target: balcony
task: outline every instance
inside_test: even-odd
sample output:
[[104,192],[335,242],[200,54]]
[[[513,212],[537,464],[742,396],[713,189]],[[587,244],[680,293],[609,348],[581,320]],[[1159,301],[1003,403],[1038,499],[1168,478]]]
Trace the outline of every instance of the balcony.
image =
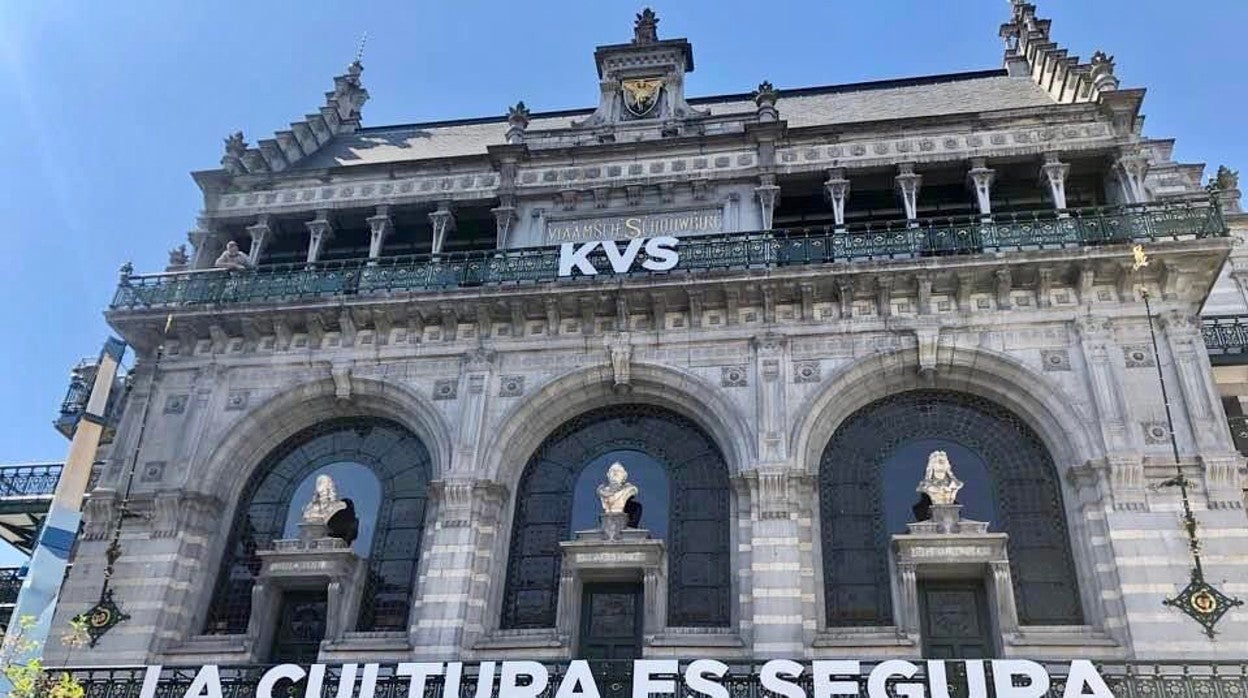
[[[1059,215],[1053,211],[999,214],[989,217],[946,218],[829,228],[761,231],[681,239],[676,269],[663,272],[636,272],[631,275],[667,275],[743,269],[765,269],[875,260],[908,259],[1078,248],[1221,237],[1228,235],[1218,207],[1206,202],[1175,202],[1111,208],[1074,209]],[[323,262],[312,265],[270,265],[247,271],[202,270],[148,275],[124,274],[110,307],[113,311],[171,310],[177,308],[206,308],[325,299],[382,297],[405,293],[558,281],[559,247],[522,249]],[[609,268],[602,257],[589,256],[599,269]]]
[[1248,364],[1248,316],[1241,315],[1237,316],[1215,316],[1202,318],[1202,335],[1212,363],[1214,366]]
[[21,568],[13,567],[0,567],[0,629],[7,628],[17,601],[23,580],[21,573]]
[[[1210,698],[1242,698],[1248,694],[1248,664],[1240,662],[1167,661],[1163,662],[1107,662],[1095,666],[1114,696],[1198,696]],[[85,695],[91,698],[127,698],[138,695],[145,679],[142,667],[68,669],[85,688]],[[631,662],[609,661],[591,661],[590,666],[597,686],[604,698],[631,695]],[[719,681],[733,698],[765,698],[772,695],[761,688],[759,676],[761,662],[731,664],[727,675]],[[267,666],[220,666],[221,694],[227,696],[252,696]],[[186,694],[197,672],[198,667],[167,667],[162,670],[157,695],[180,696]],[[394,666],[382,664],[374,695],[385,696],[408,695],[409,678],[395,675]],[[1052,679],[1047,696],[1062,696],[1069,663],[1043,662]],[[312,695],[337,696],[339,666],[328,666],[321,691]],[[950,695],[966,695],[965,683],[956,678],[963,664],[950,661],[947,674],[953,687]],[[538,698],[552,698],[561,680],[561,666],[551,667],[548,686]],[[442,696],[443,676],[428,677],[423,696]],[[460,695],[466,695],[476,684],[475,666],[465,666]],[[271,695],[305,695],[302,687],[292,689],[288,680],[278,680]],[[920,682],[926,684],[922,662],[919,672],[913,679],[888,681],[888,695],[897,695],[898,684]],[[875,663],[863,661],[857,696],[868,694],[867,677]],[[813,694],[808,665],[798,683],[808,696]]]
[[33,549],[41,526],[50,506],[62,469],[59,463],[0,467],[0,540],[4,540],[29,555]]

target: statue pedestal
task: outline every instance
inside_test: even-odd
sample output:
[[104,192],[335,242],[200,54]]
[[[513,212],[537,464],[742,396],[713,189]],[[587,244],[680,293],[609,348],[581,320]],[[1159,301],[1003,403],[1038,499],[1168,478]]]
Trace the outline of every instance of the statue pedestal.
[[[328,528],[326,523],[322,522],[315,522],[303,521],[298,524],[299,534],[298,541],[310,543],[320,539],[324,539],[328,537]],[[275,545],[279,543],[288,541],[275,541]]]
[[340,538],[312,537],[324,531],[324,524],[300,524],[300,538],[275,540],[271,550],[260,550],[255,554],[261,559],[261,568],[252,591],[252,607],[248,630],[255,647],[266,648],[271,644],[283,592],[293,590],[326,590],[326,618],[325,641],[335,641],[354,626],[367,571],[364,561]]
[[891,561],[895,567],[893,592],[898,626],[908,635],[919,641],[921,624],[918,587],[920,581],[983,580],[993,622],[1002,635],[1016,632],[1019,626],[1007,550],[1008,534],[988,531],[988,523],[960,519],[961,504],[932,504],[930,520],[907,524],[908,533],[892,535]]
[[[560,635],[569,639],[573,647],[577,646],[582,593],[584,582],[641,582],[644,610],[643,635],[653,636],[661,632],[667,620],[667,566],[666,547],[663,541],[651,538],[648,530],[623,528],[628,516],[624,514],[603,513],[603,528],[576,532],[573,540],[560,542],[562,563],[557,606],[557,624]],[[614,517],[620,517],[618,530],[607,529],[608,522],[616,523]]]
[[644,529],[627,528],[628,514],[623,512],[602,512],[600,516],[600,528],[574,532],[574,540],[603,540],[607,541],[628,540],[639,540],[651,538],[649,532]]

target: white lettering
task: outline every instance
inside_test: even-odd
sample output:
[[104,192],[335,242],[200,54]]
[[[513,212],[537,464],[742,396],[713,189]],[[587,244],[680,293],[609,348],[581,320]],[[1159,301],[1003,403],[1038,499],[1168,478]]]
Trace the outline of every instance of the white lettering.
[[496,663],[493,661],[484,661],[479,665],[477,686],[475,691],[474,698],[491,698],[493,692],[494,676]]
[[857,696],[859,692],[858,680],[845,680],[835,681],[831,680],[831,676],[851,676],[856,677],[861,674],[861,665],[860,661],[840,660],[817,660],[812,663],[813,685],[813,698],[826,698],[830,696],[845,695]]
[[[911,678],[918,672],[918,667],[911,662],[902,660],[886,660],[877,665],[871,672],[868,678],[868,694],[870,698],[891,698],[888,689],[888,679],[894,676],[900,676],[904,678]],[[894,692],[903,698],[924,698],[925,694],[924,687],[918,683],[899,683],[892,686]]]
[[675,693],[676,689],[675,681],[670,679],[653,679],[654,674],[675,674],[679,672],[678,660],[634,660],[633,694],[633,698],[648,698],[651,694],[660,693]]
[[590,252],[601,243],[591,242],[580,245],[573,243],[563,243],[560,248],[558,276],[562,277],[571,276],[574,267],[584,275],[596,275],[597,271],[589,261],[587,257]]
[[642,267],[651,271],[666,271],[675,267],[679,260],[679,256],[675,249],[678,243],[678,239],[670,236],[653,237],[645,243],[645,252],[650,258],[642,263]]
[[630,269],[644,243],[648,245],[643,238],[636,238],[629,241],[624,252],[620,252],[617,245],[614,241],[605,241],[601,243],[614,273],[625,273]]
[[[364,664],[360,690],[356,698],[374,698],[380,665],[376,663]],[[349,693],[347,697],[342,695],[342,688],[340,685],[339,692],[339,698],[349,698]]]
[[356,676],[358,669],[358,665],[354,663],[351,663],[342,665],[336,694],[336,698],[352,698]]
[[304,693],[305,696],[317,696],[321,695],[324,678],[327,667],[323,664],[312,664],[309,669],[306,687]]
[[284,679],[293,682],[301,681],[307,674],[299,665],[289,664],[282,664],[273,667],[266,671],[259,681],[256,688],[256,698],[272,698],[272,691],[277,682]]
[[[545,666],[535,661],[503,661],[501,667],[499,693],[499,698],[535,698],[547,688],[549,681],[549,673]],[[525,676],[529,680],[524,684],[518,683],[521,676]]]
[[139,698],[155,698],[157,687],[162,669],[162,665],[151,665],[146,668],[143,684],[140,693]]
[[184,698],[223,698],[218,668],[216,665],[205,665],[199,671],[184,695]]
[[[965,660],[968,693],[967,698],[988,698],[985,669],[983,660]],[[931,698],[950,698],[946,668],[944,660],[932,660],[927,662],[928,675]]]
[[805,693],[800,686],[793,682],[783,680],[779,677],[795,679],[800,676],[803,670],[802,666],[793,660],[772,660],[765,663],[761,669],[760,676],[762,687],[768,691],[789,698],[805,698]]
[[[1047,694],[1050,687],[1050,681],[1047,671],[1038,663],[1027,660],[993,660],[991,664],[995,694],[996,698],[1039,698]],[[1015,676],[1028,678],[1028,683],[1023,686],[1014,686]]]
[[713,698],[729,698],[729,693],[726,687],[719,683],[710,679],[709,677],[721,678],[728,672],[729,668],[727,664],[717,660],[699,659],[691,662],[686,669],[684,679],[686,687],[691,691]]
[[395,671],[396,675],[410,677],[408,698],[418,698],[424,694],[427,677],[441,675],[443,670],[442,663],[399,663]]
[[[600,698],[600,693],[587,660],[574,660],[569,665],[556,692],[555,698]],[[443,694],[448,696],[454,694]]]
[[[1065,689],[1063,693],[1063,698],[1082,698],[1089,696],[1096,698],[1114,698],[1112,693],[1091,662],[1087,660],[1072,660]],[[1085,691],[1085,687],[1091,691]]]
[[462,678],[463,662],[449,662],[446,666],[444,685],[443,692],[443,696],[450,697],[452,696],[459,697]]

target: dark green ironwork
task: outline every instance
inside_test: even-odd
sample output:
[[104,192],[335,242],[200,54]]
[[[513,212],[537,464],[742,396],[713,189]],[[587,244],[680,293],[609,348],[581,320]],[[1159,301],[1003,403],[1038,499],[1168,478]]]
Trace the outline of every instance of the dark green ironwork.
[[1206,317],[1202,319],[1202,335],[1212,363],[1216,365],[1228,365],[1248,363],[1248,315]]
[[[1173,696],[1212,698],[1242,698],[1248,694],[1248,662],[1208,662],[1180,660],[1170,661],[1100,663],[1095,666],[1114,696],[1140,697]],[[70,669],[66,670],[83,686],[86,698],[134,698],[144,684],[144,667],[110,667]],[[771,698],[775,695],[763,690],[759,678],[760,662],[732,662],[725,677],[717,680],[732,698]],[[598,689],[604,698],[631,696],[632,662],[623,661],[589,661]],[[218,668],[223,696],[251,696],[269,666],[237,665]],[[162,668],[156,696],[183,696],[191,686],[199,666]],[[395,675],[394,665],[382,664],[375,686],[375,696],[407,696],[410,678]],[[1069,663],[1041,662],[1049,671],[1052,680],[1045,697],[1060,698],[1066,689],[1065,671]],[[311,695],[329,697],[337,695],[341,669],[338,665],[329,665],[320,692]],[[552,698],[561,683],[566,663],[549,666],[549,683],[537,698]],[[477,680],[476,665],[465,665],[458,695],[474,696]],[[427,677],[423,694],[427,698],[444,696],[444,676]],[[306,685],[293,686],[285,679],[274,686],[273,695],[305,695]],[[843,677],[859,684],[858,695],[868,695],[867,675],[876,662],[861,662],[862,677]],[[918,661],[919,672],[912,679],[888,681],[888,695],[896,695],[897,683],[926,682],[925,665]],[[810,696],[813,688],[809,670],[794,681]],[[962,664],[951,659],[947,664],[947,676],[955,682]],[[357,669],[355,683],[358,690],[361,675]],[[680,681],[680,675],[662,677]],[[955,685],[951,693],[960,693],[959,687]],[[688,664],[681,661],[681,672]],[[63,669],[54,669],[54,677]]]
[[[1174,202],[1120,207],[999,214],[989,217],[943,218],[808,229],[776,230],[683,238],[679,246],[680,263],[669,272],[630,272],[634,275],[663,275],[749,268],[769,268],[876,260],[1068,248],[1227,236],[1227,230],[1217,207],[1205,202]],[[383,297],[390,294],[473,287],[558,281],[558,247],[389,257],[299,264],[270,265],[247,271],[204,270],[137,276],[124,272],[110,309],[119,310],[276,302],[350,296]],[[609,269],[600,253],[597,268]]]
[[49,497],[54,494],[63,468],[62,464],[47,464],[45,465],[31,465],[0,467],[0,498],[17,497]]

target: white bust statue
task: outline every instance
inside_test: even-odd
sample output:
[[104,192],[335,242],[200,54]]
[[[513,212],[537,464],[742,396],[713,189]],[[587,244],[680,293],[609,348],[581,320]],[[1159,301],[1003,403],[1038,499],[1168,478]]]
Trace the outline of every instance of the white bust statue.
[[597,487],[597,492],[601,499],[604,513],[623,513],[625,505],[629,499],[637,495],[639,491],[635,485],[627,481],[628,473],[620,462],[615,462],[607,469],[607,482]]
[[333,514],[347,506],[337,494],[336,486],[332,478],[326,474],[322,474],[317,477],[313,497],[303,509],[302,522],[306,523],[325,524]]
[[919,484],[915,491],[926,494],[934,505],[947,505],[954,504],[958,493],[964,484],[953,473],[951,464],[945,452],[938,450],[932,452],[929,456],[924,478]]

